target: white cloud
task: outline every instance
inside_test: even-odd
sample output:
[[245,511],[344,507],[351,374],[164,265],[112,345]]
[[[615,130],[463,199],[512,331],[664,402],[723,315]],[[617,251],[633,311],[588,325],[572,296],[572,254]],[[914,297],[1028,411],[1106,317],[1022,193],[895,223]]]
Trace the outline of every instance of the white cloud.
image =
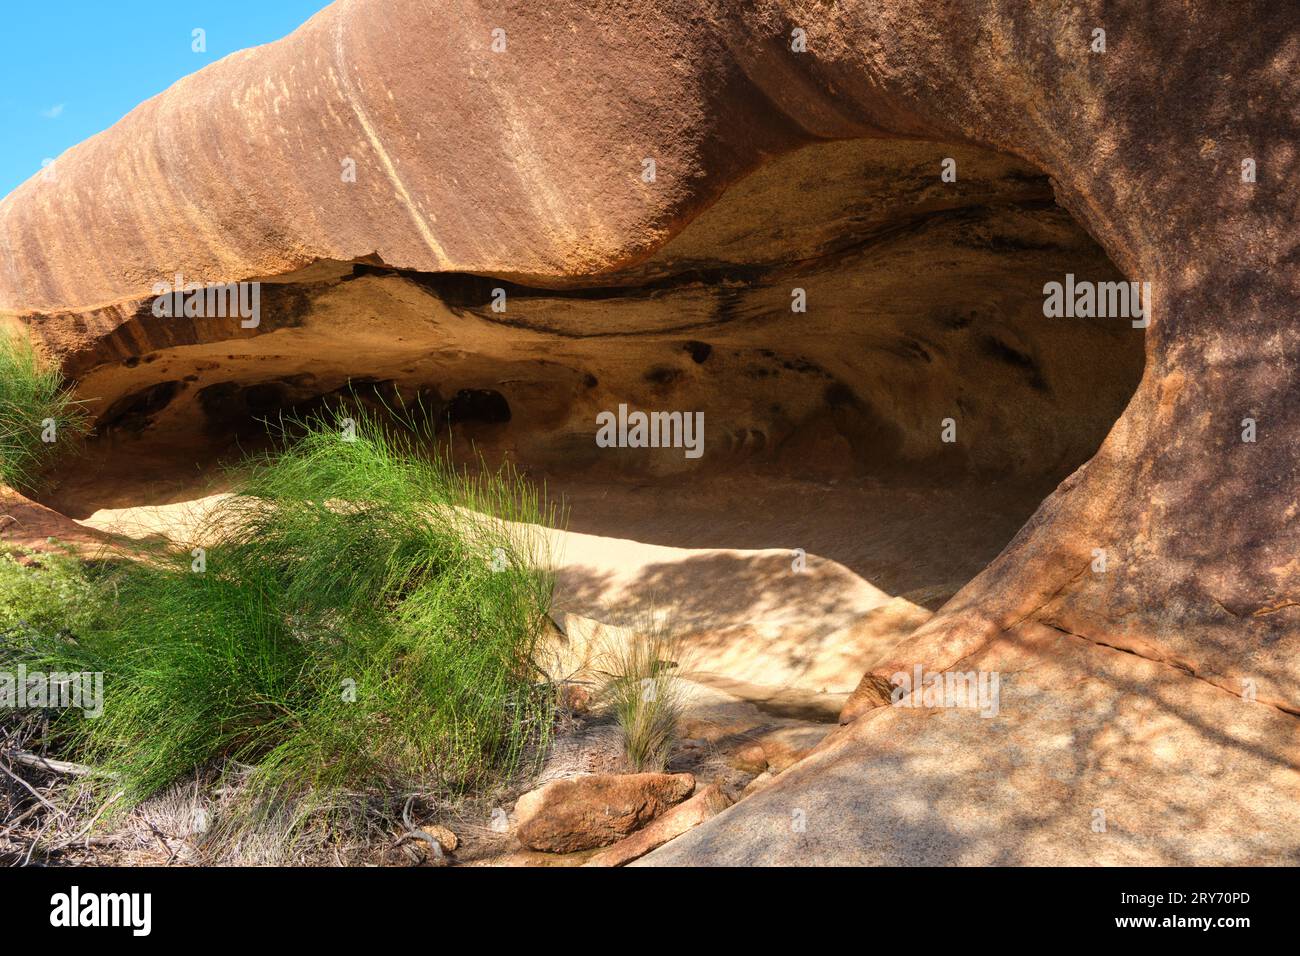
[[48,119],[56,119],[61,116],[65,108],[65,104],[58,104],[47,109],[41,111],[41,115]]

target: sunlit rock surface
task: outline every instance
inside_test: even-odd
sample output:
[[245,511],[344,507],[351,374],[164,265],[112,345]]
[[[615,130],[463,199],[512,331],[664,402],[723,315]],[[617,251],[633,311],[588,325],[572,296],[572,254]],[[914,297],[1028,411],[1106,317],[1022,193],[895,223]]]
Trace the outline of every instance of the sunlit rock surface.
[[[799,550],[842,566],[884,595],[939,613],[860,660],[864,679],[828,743],[757,793],[643,859],[649,863],[1297,862],[1298,611],[1296,301],[1299,31],[1294,17],[1265,2],[1132,5],[960,3],[941,17],[920,0],[837,7],[788,0],[598,8],[568,0],[531,7],[340,0],[284,41],[227,58],[149,101],[0,202],[0,314],[31,329],[94,402],[101,433],[44,503],[69,516],[196,497],[194,471],[219,458],[258,416],[308,404],[355,381],[422,400],[487,453],[575,486],[574,530],[646,544],[746,551],[662,597],[693,602],[698,634],[739,628],[747,605],[707,621],[708,595],[772,595],[789,581],[767,554]],[[675,449],[602,453],[592,439],[595,415],[619,405],[705,412],[705,454],[694,462]],[[999,715],[887,707],[881,687],[918,664],[927,669],[1001,673]],[[1046,319],[1042,286],[1066,276],[1151,283],[1149,328],[1120,319]],[[262,281],[261,322],[159,319],[151,310],[154,286],[178,274],[202,283]],[[809,613],[808,641],[853,627],[809,593],[781,598],[758,629]],[[571,583],[567,599],[589,614],[616,563]],[[807,53],[789,49],[794,27],[807,31]],[[939,179],[943,159],[956,159],[957,182]],[[737,485],[761,504],[748,520]]]

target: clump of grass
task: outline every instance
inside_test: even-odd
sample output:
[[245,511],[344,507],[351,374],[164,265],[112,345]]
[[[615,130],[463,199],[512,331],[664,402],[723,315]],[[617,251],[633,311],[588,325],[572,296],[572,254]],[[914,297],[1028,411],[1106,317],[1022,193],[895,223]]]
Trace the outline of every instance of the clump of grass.
[[670,620],[646,612],[624,630],[624,634],[610,639],[602,657],[605,662],[597,700],[612,713],[620,728],[628,765],[636,772],[665,770],[675,738],[683,702],[682,685],[673,670],[678,667],[682,651],[681,640]]
[[230,847],[274,821],[287,840],[323,815],[340,828],[369,800],[399,804],[405,794],[466,792],[504,778],[550,725],[553,694],[533,664],[554,585],[539,539],[519,531],[519,523],[540,524],[545,517],[537,496],[509,469],[473,479],[436,457],[420,436],[367,419],[358,422],[354,442],[323,419],[294,423],[295,439],[252,463],[236,492],[215,511],[192,545],[126,563],[86,584],[95,590],[89,607],[63,626],[65,638],[47,640],[28,666],[104,673],[105,705],[101,719],[60,718],[55,728],[65,755],[105,773],[96,786],[124,790],[126,808],[207,767],[238,767],[242,799],[214,824],[210,839]]
[[66,449],[68,442],[87,431],[87,424],[79,406],[65,387],[59,370],[43,360],[26,337],[17,333],[0,329],[0,483],[25,492],[35,490],[41,473],[61,447]]
[[0,664],[5,660],[5,647],[14,648],[27,636],[65,634],[80,623],[82,613],[93,608],[101,593],[93,581],[94,569],[84,565],[70,552],[51,551],[39,554],[21,551],[0,552]]

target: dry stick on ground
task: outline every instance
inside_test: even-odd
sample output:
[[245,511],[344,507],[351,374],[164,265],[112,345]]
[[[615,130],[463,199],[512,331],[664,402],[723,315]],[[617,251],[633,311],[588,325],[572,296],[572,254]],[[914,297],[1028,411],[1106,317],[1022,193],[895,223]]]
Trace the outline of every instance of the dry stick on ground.
[[151,821],[145,820],[147,825],[164,849],[168,852],[169,856],[164,866],[169,866],[173,861],[177,852],[167,842],[163,835]]
[[396,840],[394,847],[399,846],[409,839],[418,839],[427,842],[430,846],[434,859],[440,860],[444,858],[444,851],[440,842],[428,832],[416,827],[410,815],[411,807],[418,794],[413,794],[408,797],[402,812],[402,818],[407,830]]
[[[70,838],[59,843],[54,849],[61,849],[71,845],[83,836],[87,835],[105,811],[114,803],[124,795],[125,791],[119,790],[105,802],[95,814],[88,824]],[[86,844],[89,848],[89,839]]]
[[81,776],[88,775],[94,772],[93,768],[80,764],[64,761],[50,759],[39,755],[20,752],[11,756],[13,762],[20,765],[67,775]]
[[5,836],[17,829],[20,824],[33,815],[41,808],[41,804],[34,804],[25,811],[0,831],[0,836]]
[[61,816],[63,812],[47,799],[34,789],[31,785],[8,769],[3,763],[0,763],[0,770],[27,790],[51,811]]
[[21,865],[25,867],[30,863],[33,852],[43,837],[45,833],[53,824],[53,820],[51,818],[36,836],[28,849],[26,857]]

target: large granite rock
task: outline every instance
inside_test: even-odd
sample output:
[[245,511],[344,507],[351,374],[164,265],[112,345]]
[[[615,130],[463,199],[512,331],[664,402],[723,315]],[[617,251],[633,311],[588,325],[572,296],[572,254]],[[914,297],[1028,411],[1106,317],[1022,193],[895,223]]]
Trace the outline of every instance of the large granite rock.
[[[306,398],[361,373],[396,379],[437,342],[445,397],[491,376],[529,424],[513,447],[524,458],[591,447],[578,424],[616,396],[697,404],[716,394],[729,453],[786,443],[783,462],[911,468],[915,474],[1008,467],[1044,479],[1102,447],[1050,495],[1001,555],[924,626],[870,667],[834,738],[763,790],[646,858],[644,862],[1297,862],[1296,714],[1300,713],[1298,323],[1300,17],[1269,2],[1001,3],[966,0],[943,8],[916,0],[837,6],[782,0],[597,6],[565,0],[533,7],[339,0],[286,40],[227,58],[149,101],[0,202],[0,317],[25,323],[115,420],[142,426],[173,412],[182,431],[267,398]],[[1151,282],[1154,312],[1139,348],[1126,324],[1052,324],[1036,311],[1043,278],[1082,260],[1092,276]],[[992,669],[1007,677],[999,717],[885,706],[881,682],[918,664],[930,671]],[[161,321],[148,312],[152,286],[178,272],[201,282],[267,280],[266,319],[254,330],[223,320]],[[820,169],[827,184],[897,186],[893,199],[840,216],[816,206]],[[810,142],[876,141],[876,170],[807,158]],[[788,313],[790,289],[813,276],[846,308]],[[945,407],[962,408],[964,443],[940,449],[934,421]],[[512,299],[538,305],[503,317],[490,311],[491,290],[508,281]],[[941,189],[937,163],[957,157],[961,188]],[[709,223],[709,208],[733,183],[736,207]],[[759,210],[796,208],[768,235]],[[782,161],[810,175],[758,179]],[[1043,196],[1046,186],[1105,255]],[[969,306],[972,288],[1012,290]],[[807,53],[790,49],[793,29],[807,31]],[[1019,264],[999,273],[994,252]]]
[[695,779],[690,773],[629,773],[625,774],[589,774],[554,780],[520,797],[515,806],[518,839],[527,848],[539,851],[561,853],[580,851],[613,844],[654,820],[671,807],[688,797],[695,787]]

